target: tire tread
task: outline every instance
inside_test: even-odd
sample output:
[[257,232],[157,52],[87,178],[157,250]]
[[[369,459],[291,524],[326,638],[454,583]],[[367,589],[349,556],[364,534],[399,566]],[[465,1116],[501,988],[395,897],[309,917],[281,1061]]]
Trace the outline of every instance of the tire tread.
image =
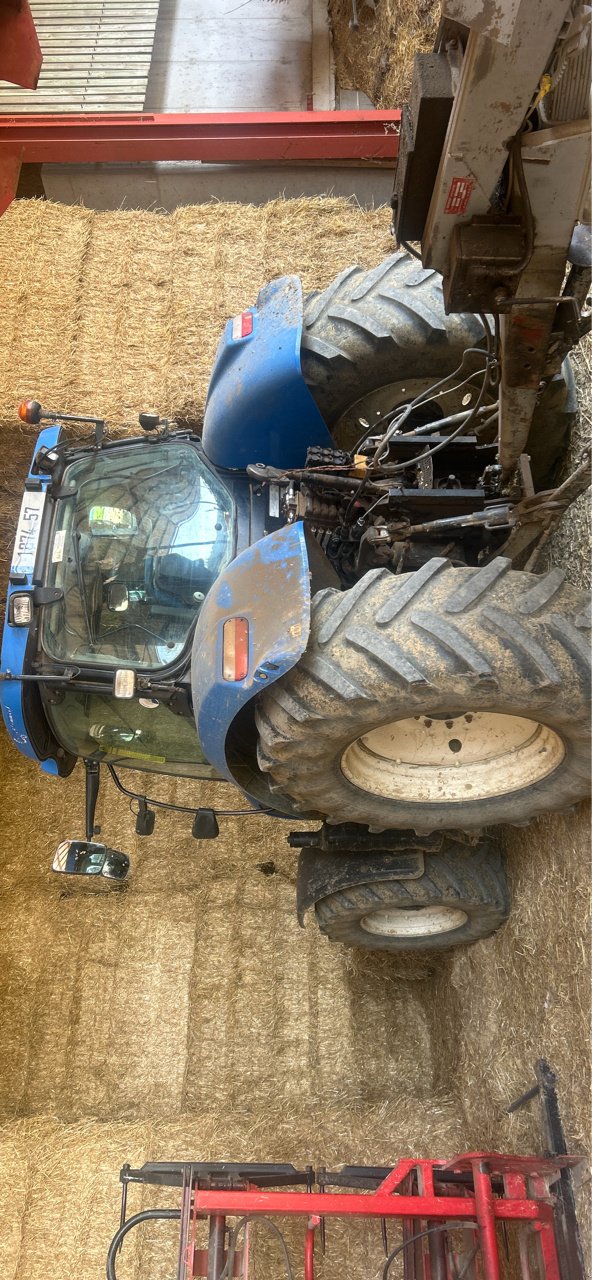
[[411,616],[412,623],[435,640],[453,655],[459,658],[473,674],[480,678],[490,679],[493,673],[489,662],[483,653],[476,648],[455,626],[431,611],[415,611]]
[[562,677],[555,664],[534,637],[531,631],[527,631],[517,618],[505,610],[490,606],[485,609],[483,616],[498,635],[505,637],[510,643],[512,648],[519,651],[526,665],[526,669],[532,672],[530,679],[535,683],[537,670],[543,678],[541,687],[552,685],[559,688],[562,682]]
[[[274,685],[260,695],[256,713],[265,769],[284,794],[329,822],[361,822],[378,831],[392,827],[425,833],[437,830],[477,830],[500,823],[526,823],[543,813],[554,812],[586,798],[589,790],[589,709],[590,653],[585,632],[575,625],[582,610],[582,594],[568,582],[561,582],[552,596],[554,613],[520,611],[519,607],[540,585],[535,575],[509,569],[503,560],[484,589],[483,571],[453,567],[445,560],[437,558],[410,575],[395,576],[383,568],[348,592],[323,592],[320,606],[314,601],[311,633],[304,657],[278,684],[298,704],[296,715],[275,699]],[[564,758],[540,781],[486,798],[473,794],[464,801],[391,799],[359,790],[341,770],[342,753],[351,742],[390,720],[482,711],[516,715],[549,725],[567,743]],[[461,598],[464,609],[451,616],[447,605]],[[469,608],[463,590],[467,585],[473,597]]]
[[[425,872],[419,880],[409,881],[383,880],[364,882],[337,891],[318,901],[315,906],[315,914],[320,931],[331,940],[350,946],[390,952],[442,950],[476,941],[491,935],[506,921],[510,910],[510,895],[502,860],[499,851],[484,841],[484,848],[472,854],[445,847],[441,854],[425,855]],[[450,933],[417,938],[395,939],[373,934],[362,928],[361,921],[370,911],[390,906],[411,907],[438,904],[457,905],[467,912],[468,918],[464,925]]]
[[446,613],[464,613],[473,608],[499,579],[511,569],[511,560],[503,557],[497,557],[484,567],[476,570],[452,597],[447,600],[443,608]]

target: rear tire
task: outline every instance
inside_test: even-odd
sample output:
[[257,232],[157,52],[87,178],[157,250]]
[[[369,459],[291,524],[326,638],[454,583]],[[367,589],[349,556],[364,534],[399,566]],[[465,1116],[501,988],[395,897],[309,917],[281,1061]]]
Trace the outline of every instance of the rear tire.
[[390,953],[440,951],[474,942],[492,935],[507,919],[510,909],[510,895],[500,855],[494,844],[484,841],[478,851],[472,852],[464,846],[449,842],[440,854],[425,854],[425,873],[420,879],[403,881],[391,880],[362,883],[329,895],[315,904],[315,913],[320,931],[332,940],[348,946]]
[[323,590],[314,598],[309,643],[298,665],[262,695],[256,711],[259,734],[259,764],[279,790],[290,796],[301,812],[324,816],[330,822],[358,822],[376,831],[409,827],[420,833],[442,830],[476,830],[505,823],[523,824],[542,813],[564,809],[589,794],[590,621],[586,597],[568,583],[559,568],[541,577],[512,570],[510,560],[499,558],[480,569],[452,568],[445,559],[432,559],[414,573],[394,577],[388,570],[373,570],[349,591]]

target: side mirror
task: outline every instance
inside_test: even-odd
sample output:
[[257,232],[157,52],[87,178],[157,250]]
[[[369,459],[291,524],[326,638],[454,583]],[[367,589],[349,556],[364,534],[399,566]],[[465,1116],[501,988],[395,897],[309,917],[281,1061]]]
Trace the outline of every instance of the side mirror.
[[108,879],[121,880],[126,878],[130,865],[129,858],[124,853],[111,849],[100,843],[84,840],[64,840],[58,846],[52,864],[52,871],[62,874],[93,876],[102,876]]
[[119,612],[127,611],[129,604],[129,595],[127,587],[122,584],[113,583],[108,587],[107,596],[107,606],[110,611]]

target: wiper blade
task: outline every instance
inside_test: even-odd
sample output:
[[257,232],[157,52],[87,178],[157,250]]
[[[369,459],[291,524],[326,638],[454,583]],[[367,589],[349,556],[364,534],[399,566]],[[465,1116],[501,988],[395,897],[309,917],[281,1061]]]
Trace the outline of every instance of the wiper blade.
[[132,629],[138,630],[149,636],[168,649],[174,649],[178,642],[166,638],[151,630],[147,627],[140,623],[134,622],[128,622],[116,628],[111,628],[102,632],[102,638],[105,639],[114,635],[119,634],[123,631],[128,631]]
[[94,646],[96,643],[96,638],[94,634],[85,586],[80,553],[80,549],[81,533],[74,533],[73,538],[73,545],[77,582],[82,605],[83,609],[84,617],[90,643]]

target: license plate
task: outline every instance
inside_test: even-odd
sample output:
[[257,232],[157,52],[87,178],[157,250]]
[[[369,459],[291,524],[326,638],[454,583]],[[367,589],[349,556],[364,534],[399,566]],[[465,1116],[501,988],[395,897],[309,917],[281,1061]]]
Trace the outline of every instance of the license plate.
[[16,574],[29,576],[33,573],[46,495],[44,491],[25,492],[22,502],[13,554],[13,559],[11,571]]

